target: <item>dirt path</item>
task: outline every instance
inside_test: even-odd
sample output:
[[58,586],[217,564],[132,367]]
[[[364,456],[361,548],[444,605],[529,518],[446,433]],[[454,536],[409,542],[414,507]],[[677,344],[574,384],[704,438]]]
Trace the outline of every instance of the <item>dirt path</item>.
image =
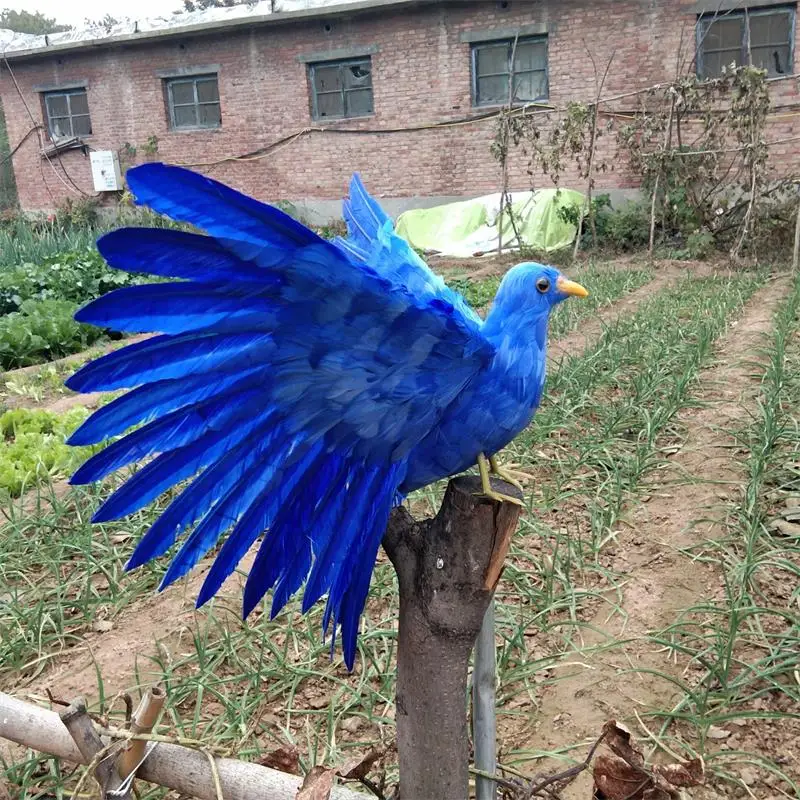
[[[41,695],[47,687],[58,697],[71,697],[77,693],[94,698],[97,693],[97,671],[103,676],[105,696],[112,696],[133,686],[137,658],[141,681],[148,680],[148,657],[156,652],[156,642],[167,640],[178,648],[183,637],[189,635],[194,623],[194,615],[206,613],[194,610],[194,600],[212,560],[206,559],[182,582],[169,588],[166,592],[145,597],[131,606],[116,621],[113,630],[102,633],[87,633],[82,647],[54,661],[51,667],[22,689]],[[604,327],[622,315],[632,313],[638,304],[679,277],[686,269],[670,267],[659,271],[653,281],[604,309],[562,340],[571,352],[589,345]],[[241,580],[232,577],[223,591],[233,609],[239,607],[241,594]],[[240,567],[246,573],[252,553]]]
[[631,313],[643,302],[675,282],[685,275],[690,274],[698,276],[711,274],[712,270],[708,265],[691,263],[691,270],[688,265],[680,262],[667,262],[658,268],[652,281],[629,293],[613,304],[604,308],[595,316],[582,323],[577,329],[566,336],[548,345],[548,359],[551,365],[557,365],[565,355],[582,352],[601,336],[604,329],[623,316]]
[[[615,547],[607,552],[613,569],[627,577],[622,605],[624,613],[609,619],[607,605],[586,625],[582,651],[567,654],[571,674],[548,686],[541,696],[539,712],[541,740],[536,749],[552,750],[595,739],[607,719],[627,720],[631,729],[642,732],[632,711],[671,708],[680,697],[675,686],[660,678],[631,669],[653,669],[668,673],[676,671],[663,652],[656,652],[646,641],[647,632],[670,625],[681,611],[703,598],[713,597],[719,590],[719,577],[714,569],[679,554],[678,549],[720,534],[719,506],[735,496],[744,478],[742,464],[735,459],[736,441],[727,431],[739,424],[753,404],[759,387],[760,369],[754,369],[758,347],[772,327],[773,314],[787,289],[788,279],[780,279],[765,286],[750,300],[742,315],[715,346],[715,362],[701,372],[692,395],[705,403],[701,409],[684,409],[676,419],[684,433],[683,443],[666,468],[658,471],[652,482],[662,488],[629,512],[626,526],[619,529]],[[564,792],[564,800],[582,800],[591,795],[591,778],[586,773]],[[615,641],[623,642],[612,649],[595,649]]]

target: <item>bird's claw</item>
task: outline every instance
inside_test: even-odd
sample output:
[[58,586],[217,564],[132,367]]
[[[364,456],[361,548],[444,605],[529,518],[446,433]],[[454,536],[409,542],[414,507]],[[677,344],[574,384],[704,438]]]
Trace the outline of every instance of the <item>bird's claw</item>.
[[520,498],[494,491],[490,487],[474,493],[474,496],[486,498],[492,501],[501,503],[506,502],[514,504],[524,508],[524,503]]
[[524,507],[524,502],[519,498],[501,493],[496,491],[492,488],[489,476],[489,469],[491,464],[492,471],[502,479],[513,485],[521,491],[523,491],[522,486],[513,480],[509,480],[505,477],[497,472],[496,468],[496,463],[493,458],[488,459],[481,453],[478,458],[478,465],[481,482],[481,491],[474,494],[496,502],[507,502]]
[[524,492],[525,488],[519,480],[517,480],[516,476],[532,481],[533,477],[526,473],[517,471],[500,465],[494,457],[489,458],[490,471],[499,478]]

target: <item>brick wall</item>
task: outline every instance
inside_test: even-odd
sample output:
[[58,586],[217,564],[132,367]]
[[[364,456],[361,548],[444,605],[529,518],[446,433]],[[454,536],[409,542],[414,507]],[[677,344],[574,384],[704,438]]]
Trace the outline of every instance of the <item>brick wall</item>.
[[[532,23],[548,23],[550,100],[556,105],[594,97],[595,74],[587,48],[601,71],[614,52],[604,94],[609,95],[647,86],[673,76],[680,43],[693,44],[692,0],[542,0],[501,3],[490,0],[429,5],[412,11],[365,13],[196,37],[60,54],[56,57],[17,59],[10,63],[33,119],[42,121],[40,99],[33,87],[86,79],[93,130],[89,142],[95,149],[118,149],[126,142],[139,146],[154,134],[158,139],[158,160],[197,165],[252,151],[312,125],[307,74],[298,56],[312,52],[367,46],[378,48],[372,56],[375,113],[369,117],[327,125],[354,131],[458,119],[471,113],[470,45],[461,41],[462,32]],[[311,133],[258,160],[234,161],[200,169],[264,200],[341,198],[350,174],[357,169],[377,196],[396,197],[481,194],[498,190],[500,170],[489,154],[494,124],[490,121],[435,130],[377,135]],[[159,71],[218,63],[223,128],[204,132],[169,131]],[[88,157],[71,151],[52,163],[40,159],[38,138],[31,136],[13,158],[20,200],[26,210],[49,209],[74,194],[70,182],[92,193]],[[31,128],[31,116],[0,63],[0,87],[12,146]],[[606,135],[599,156],[610,168],[598,182],[600,188],[630,187],[632,178],[616,167],[614,135]],[[800,118],[784,115],[772,124],[771,139],[800,135]],[[775,102],[789,104],[798,102],[797,80],[775,83]],[[530,187],[521,153],[510,166],[513,188]],[[778,165],[787,169],[798,157],[796,143],[776,149]],[[548,185],[548,178],[538,177],[538,185]]]

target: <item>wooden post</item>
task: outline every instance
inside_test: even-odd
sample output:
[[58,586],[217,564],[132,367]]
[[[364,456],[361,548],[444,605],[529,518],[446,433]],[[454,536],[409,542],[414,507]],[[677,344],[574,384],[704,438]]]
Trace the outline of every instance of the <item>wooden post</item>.
[[[464,476],[451,480],[436,518],[416,523],[403,507],[392,514],[383,543],[399,577],[400,597],[396,715],[400,779],[399,800],[465,800],[469,793],[469,736],[467,720],[467,683],[469,659],[493,593],[522,508],[512,503],[498,504],[480,496],[480,482],[476,477]],[[521,498],[517,489],[500,481],[492,481],[497,490]]]

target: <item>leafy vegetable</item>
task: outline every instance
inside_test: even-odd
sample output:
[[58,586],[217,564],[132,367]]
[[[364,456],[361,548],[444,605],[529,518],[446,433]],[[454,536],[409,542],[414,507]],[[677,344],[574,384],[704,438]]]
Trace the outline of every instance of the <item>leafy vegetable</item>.
[[53,476],[67,474],[81,462],[93,448],[79,448],[66,446],[65,439],[89,416],[89,411],[82,407],[76,407],[61,415],[45,410],[15,409],[0,414],[0,493],[7,492],[12,496],[18,496],[26,489]]
[[65,300],[23,300],[19,311],[0,317],[0,368],[13,369],[59,358],[85,349],[104,335],[102,330],[93,326],[79,324],[72,318],[78,304]]
[[143,282],[150,279],[109,268],[95,248],[62,253],[46,258],[40,264],[25,263],[15,267],[0,270],[0,314],[6,314],[19,310],[26,300],[61,299],[81,304],[119,287]]

